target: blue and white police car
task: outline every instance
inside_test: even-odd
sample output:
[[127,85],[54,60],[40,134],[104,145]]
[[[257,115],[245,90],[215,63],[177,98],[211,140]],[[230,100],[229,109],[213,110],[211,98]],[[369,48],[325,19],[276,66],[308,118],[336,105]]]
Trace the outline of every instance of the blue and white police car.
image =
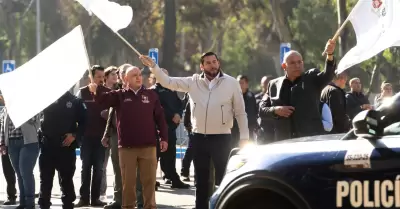
[[220,186],[212,196],[210,202],[210,209],[322,209],[345,208],[400,208],[400,94],[396,94],[389,103],[375,110],[367,110],[360,113],[353,119],[353,129],[346,134],[326,135],[293,139],[257,146],[249,146],[231,155],[226,170],[226,174]]

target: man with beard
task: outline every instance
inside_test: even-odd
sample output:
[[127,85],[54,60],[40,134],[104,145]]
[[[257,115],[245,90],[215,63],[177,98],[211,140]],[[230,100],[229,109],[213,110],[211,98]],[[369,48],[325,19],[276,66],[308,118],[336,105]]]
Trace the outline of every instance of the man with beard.
[[[105,158],[106,150],[104,146],[103,147],[101,141],[105,129],[107,120],[101,116],[101,112],[107,108],[95,102],[93,93],[90,93],[89,86],[85,86],[78,93],[78,97],[83,99],[84,102],[87,107],[88,117],[85,133],[81,143],[81,152],[80,156],[82,161],[82,166],[81,177],[82,181],[80,191],[80,199],[76,206],[77,207],[84,207],[90,205],[95,207],[107,205],[100,200],[100,189],[103,171],[103,166]],[[98,65],[94,65],[90,71],[93,82],[99,85],[99,91],[103,93],[111,90],[103,85],[105,73],[104,68]],[[93,175],[91,174],[93,169]]]
[[236,79],[222,72],[219,59],[214,52],[207,52],[202,55],[200,59],[200,67],[203,73],[194,75],[190,77],[169,77],[149,56],[141,56],[140,59],[145,66],[149,67],[159,83],[166,88],[177,91],[188,92],[190,100],[192,132],[193,157],[196,174],[196,209],[208,209],[210,168],[211,159],[215,169],[215,185],[220,184],[224,174],[230,151],[231,137],[231,129],[233,125],[234,116],[239,124],[241,146],[249,140],[249,133],[247,117],[243,97],[240,86]]

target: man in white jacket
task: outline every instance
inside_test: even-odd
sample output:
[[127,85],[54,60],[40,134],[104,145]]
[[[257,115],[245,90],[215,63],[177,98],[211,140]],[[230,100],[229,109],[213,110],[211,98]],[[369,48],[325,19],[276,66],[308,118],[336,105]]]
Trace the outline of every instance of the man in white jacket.
[[231,134],[234,116],[237,120],[240,132],[240,139],[242,146],[249,138],[249,134],[247,118],[244,102],[239,82],[234,78],[222,72],[220,67],[220,63],[217,55],[212,52],[202,54],[200,66],[202,73],[194,75],[190,77],[170,77],[163,72],[149,56],[141,56],[140,58],[143,64],[149,67],[159,83],[163,86],[172,90],[184,92],[188,92],[190,99],[192,130],[193,134],[192,138],[194,167],[196,172],[196,209],[208,209],[210,160],[212,160],[215,170],[215,184],[219,185],[223,177],[230,152]]

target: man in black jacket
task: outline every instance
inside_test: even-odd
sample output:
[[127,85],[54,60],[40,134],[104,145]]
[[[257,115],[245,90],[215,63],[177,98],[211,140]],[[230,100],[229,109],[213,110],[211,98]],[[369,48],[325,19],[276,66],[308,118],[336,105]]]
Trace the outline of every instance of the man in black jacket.
[[361,82],[359,78],[352,78],[349,82],[350,87],[351,91],[346,94],[347,109],[347,113],[351,120],[359,113],[364,110],[367,110],[372,108],[368,99],[367,96],[364,95],[362,91],[362,87]]
[[191,117],[190,105],[189,98],[190,100],[188,93],[186,93],[184,99],[185,108],[184,113],[184,125],[189,137],[188,146],[184,155],[182,162],[181,176],[184,177],[184,181],[190,181],[189,175],[190,173],[190,168],[193,158],[193,151],[191,141],[190,139],[192,134],[192,126],[190,117]]
[[257,94],[255,96],[257,107],[258,109],[259,107],[259,105],[267,90],[268,84],[273,78],[270,74],[269,76],[263,76],[261,80],[261,92],[260,92]]
[[[149,89],[154,90],[158,95],[165,114],[165,118],[168,126],[168,148],[166,152],[160,154],[160,162],[161,168],[165,175],[166,183],[172,182],[172,188],[189,188],[189,185],[182,182],[176,170],[176,143],[177,139],[176,134],[176,130],[180,123],[183,111],[183,107],[182,100],[178,96],[176,92],[163,87],[158,82]],[[166,69],[164,73],[167,73]]]
[[286,75],[270,81],[266,95],[260,105],[260,110],[259,114],[262,120],[272,118],[274,119],[275,131],[275,140],[280,140],[297,137],[318,135],[325,132],[322,123],[321,114],[319,110],[320,100],[320,94],[322,90],[334,77],[336,65],[333,55],[336,43],[332,40],[328,40],[325,50],[327,54],[325,65],[325,70],[321,72],[315,68],[304,72],[304,66],[302,57],[300,53],[295,51],[291,51],[285,54],[282,67],[285,71]]
[[[242,92],[245,105],[245,110],[247,114],[248,122],[248,126],[250,134],[250,138],[254,140],[254,132],[257,128],[258,126],[257,122],[258,110],[254,93],[251,92],[248,85],[249,81],[248,77],[244,75],[239,75],[237,78],[238,82],[239,81]],[[238,147],[240,138],[239,128],[236,120],[235,118],[234,123],[232,129],[232,148]]]
[[335,76],[332,82],[326,86],[323,90],[321,94],[321,102],[328,104],[331,110],[333,122],[333,128],[330,133],[344,133],[350,130],[350,121],[348,116],[346,112],[346,94],[344,90],[347,80],[347,76],[344,72]]

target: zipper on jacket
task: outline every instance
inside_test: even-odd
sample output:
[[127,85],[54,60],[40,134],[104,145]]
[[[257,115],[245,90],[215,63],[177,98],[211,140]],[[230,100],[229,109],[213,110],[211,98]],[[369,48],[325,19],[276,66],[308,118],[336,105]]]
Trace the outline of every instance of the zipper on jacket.
[[206,109],[205,122],[205,134],[207,134],[207,122],[208,110],[209,102],[211,94],[211,89],[209,92],[209,96],[208,97]]
[[222,124],[225,125],[224,118],[224,114],[223,109],[224,105],[221,105],[222,121]]

